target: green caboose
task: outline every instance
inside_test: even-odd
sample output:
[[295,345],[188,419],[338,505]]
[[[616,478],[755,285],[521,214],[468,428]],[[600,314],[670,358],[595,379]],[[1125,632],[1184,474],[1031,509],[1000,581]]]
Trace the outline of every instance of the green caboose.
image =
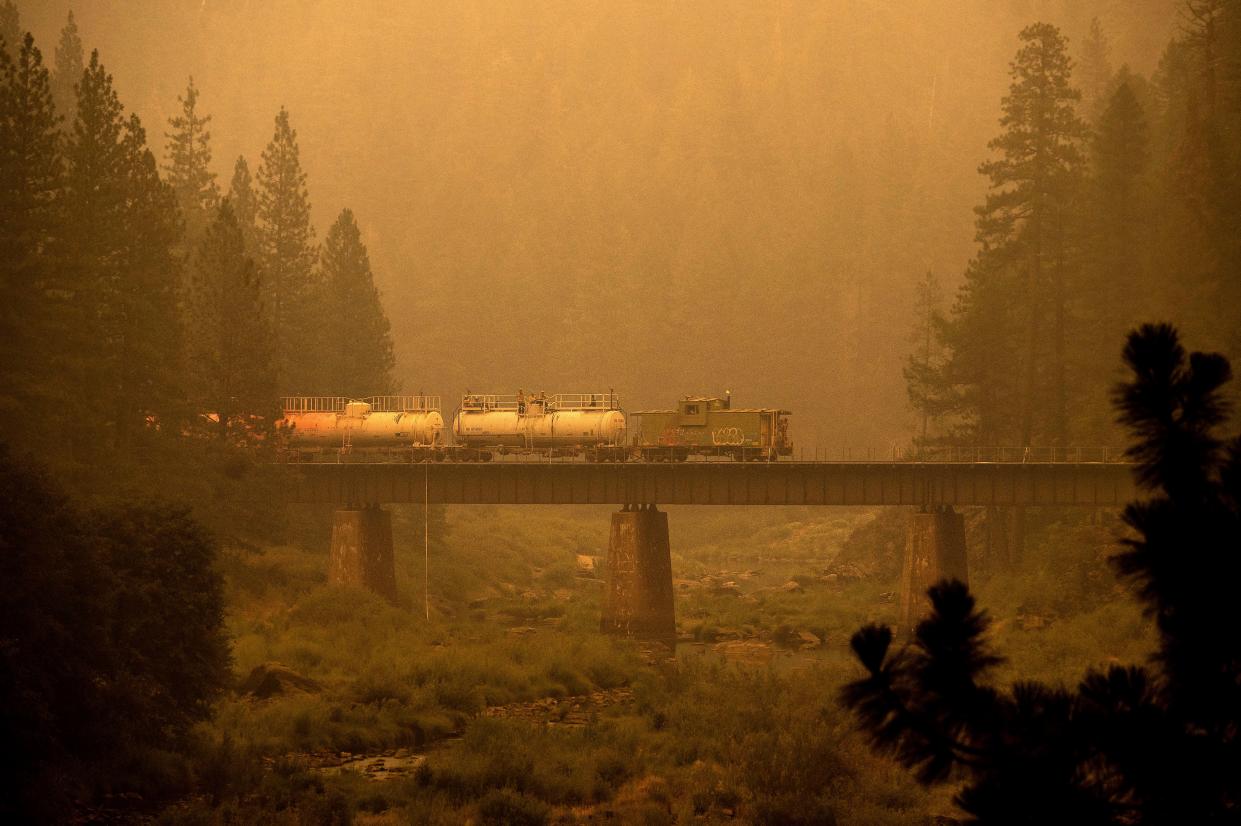
[[725,457],[737,460],[775,460],[780,456],[792,454],[792,444],[788,436],[788,419],[790,411],[766,408],[731,408],[731,395],[723,398],[688,396],[680,400],[674,410],[637,411],[632,413],[634,450],[647,460],[683,461],[692,456]]

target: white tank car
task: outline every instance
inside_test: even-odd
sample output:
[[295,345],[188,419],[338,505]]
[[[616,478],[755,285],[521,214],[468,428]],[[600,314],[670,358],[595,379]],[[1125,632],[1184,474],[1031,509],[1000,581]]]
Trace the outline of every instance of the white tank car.
[[436,409],[392,409],[426,404],[425,397],[372,397],[364,401],[345,400],[338,397],[298,397],[285,400],[284,425],[288,446],[297,449],[346,449],[432,447],[439,445],[444,424],[442,416]]
[[543,395],[528,398],[520,393],[514,396],[467,394],[453,419],[453,433],[456,445],[471,448],[501,448],[513,451],[534,450],[564,450],[577,447],[586,448],[623,445],[625,431],[625,418],[613,393]]

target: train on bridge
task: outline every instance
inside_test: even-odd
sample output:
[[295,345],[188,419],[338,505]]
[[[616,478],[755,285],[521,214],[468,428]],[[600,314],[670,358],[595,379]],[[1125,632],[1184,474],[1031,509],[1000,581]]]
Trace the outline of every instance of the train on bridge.
[[466,393],[446,426],[439,395],[394,395],[360,398],[312,396],[285,397],[278,432],[279,451],[284,461],[483,462],[509,457],[562,458],[595,462],[719,460],[775,461],[794,452],[788,429],[789,411],[776,408],[733,408],[730,393],[723,397],[685,396],[671,409],[636,411],[626,416],[615,393],[529,394],[519,391],[509,395]]

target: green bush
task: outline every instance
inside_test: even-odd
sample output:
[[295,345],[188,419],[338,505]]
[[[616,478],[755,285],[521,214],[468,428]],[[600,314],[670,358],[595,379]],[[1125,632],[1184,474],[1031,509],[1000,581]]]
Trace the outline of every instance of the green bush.
[[493,789],[483,797],[478,806],[480,823],[498,826],[541,826],[549,821],[550,808],[539,801],[506,789]]

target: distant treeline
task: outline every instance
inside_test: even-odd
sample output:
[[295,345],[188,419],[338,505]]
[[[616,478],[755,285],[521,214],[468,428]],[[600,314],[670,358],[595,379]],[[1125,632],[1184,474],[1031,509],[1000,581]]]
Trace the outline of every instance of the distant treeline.
[[1075,63],[1058,28],[1039,23],[1022,30],[992,156],[978,168],[991,184],[985,201],[977,207],[977,250],[951,308],[942,307],[937,280],[929,274],[919,289],[919,324],[906,373],[910,398],[923,417],[919,439],[929,443],[1045,445],[1118,444],[1106,391],[1119,380],[1118,356],[1124,332],[1144,320],[1170,317],[1191,332],[1195,342],[1224,352],[1236,361],[1241,354],[1241,20],[1238,0],[1189,0],[1182,4],[1182,26],[1150,79],[1109,63],[1107,37],[1096,22]]
[[365,246],[351,210],[343,208],[321,247],[316,243],[295,131],[284,109],[276,115],[274,133],[253,176],[244,156],[237,159],[227,193],[223,193],[211,168],[211,135],[192,78],[180,100],[180,112],[169,121],[163,162],[158,161],[138,116],[126,114],[97,51],[86,56],[71,12],[49,69],[31,34],[22,34],[17,10],[10,1],[0,8],[0,240],[4,303],[0,321],[0,430],[8,441],[63,466],[95,466],[110,456],[143,454],[193,432],[229,444],[263,435],[276,419],[280,393],[372,394],[392,389],[393,349]]

